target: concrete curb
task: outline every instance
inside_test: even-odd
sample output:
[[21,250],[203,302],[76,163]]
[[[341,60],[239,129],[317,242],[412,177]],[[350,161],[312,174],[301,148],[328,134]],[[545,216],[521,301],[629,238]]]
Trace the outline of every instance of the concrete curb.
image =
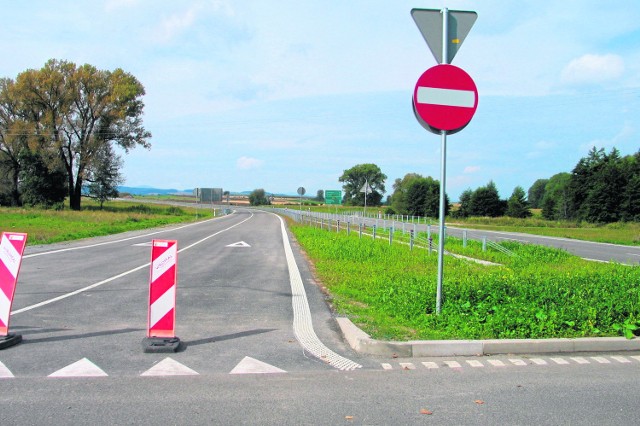
[[412,357],[469,356],[476,356],[496,354],[533,354],[556,353],[591,352],[640,351],[640,339],[627,339],[623,337],[539,339],[471,340],[410,341],[404,342],[382,341],[373,339],[355,325],[347,318],[341,317],[335,318],[347,342],[357,352],[372,355],[407,358]]

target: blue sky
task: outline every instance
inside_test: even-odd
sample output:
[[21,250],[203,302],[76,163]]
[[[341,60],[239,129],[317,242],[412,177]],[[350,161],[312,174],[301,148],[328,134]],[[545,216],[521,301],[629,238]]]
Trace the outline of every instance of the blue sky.
[[603,1],[597,0],[444,1],[366,0],[340,1],[281,0],[153,1],[149,0],[55,1],[36,0],[28,2],[3,2],[0,51],[0,76],[13,78],[28,68],[41,68],[48,59],[55,58],[112,70],[119,67],[135,75],[146,88],[144,124],[153,135],[150,151],[139,147],[124,156],[126,185],[168,188],[221,187],[234,192],[262,188],[270,192],[294,194],[300,185],[313,195],[320,189],[341,189],[338,179],[344,170],[360,163],[376,163],[387,176],[387,195],[391,194],[394,180],[412,172],[440,178],[440,137],[425,131],[414,118],[410,101],[417,78],[436,63],[410,15],[411,8],[423,8],[477,11],[479,17],[453,62],[473,78],[479,90],[477,114],[464,130],[447,138],[447,192],[453,201],[467,188],[475,189],[493,179],[504,199],[519,185],[527,190],[535,180],[571,170],[592,146],[609,150],[615,146],[626,156],[640,149],[640,3],[636,0]]

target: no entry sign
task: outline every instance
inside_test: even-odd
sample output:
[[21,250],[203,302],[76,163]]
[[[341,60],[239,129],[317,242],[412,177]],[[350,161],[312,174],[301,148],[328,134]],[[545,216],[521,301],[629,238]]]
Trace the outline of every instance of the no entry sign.
[[429,69],[420,76],[414,89],[413,102],[416,116],[421,123],[427,125],[429,130],[437,134],[444,130],[451,134],[460,130],[468,124],[475,113],[478,103],[478,94],[476,86],[471,77],[462,69],[449,64],[440,64]]

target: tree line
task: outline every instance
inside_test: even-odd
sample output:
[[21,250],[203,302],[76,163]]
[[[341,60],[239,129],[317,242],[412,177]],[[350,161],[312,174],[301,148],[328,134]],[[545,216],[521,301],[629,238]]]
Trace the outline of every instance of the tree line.
[[621,156],[619,151],[614,147],[608,154],[603,148],[597,150],[594,146],[589,152],[587,156],[581,159],[570,173],[559,173],[547,179],[539,179],[529,188],[528,198],[532,207],[541,208],[543,217],[552,220],[573,220],[600,223],[608,223],[620,221],[640,221],[640,150],[633,155]]
[[[559,173],[548,179],[537,179],[526,193],[523,187],[517,185],[508,199],[501,199],[495,183],[491,181],[475,190],[467,189],[461,193],[458,210],[451,209],[449,198],[445,193],[445,214],[462,218],[474,216],[527,218],[532,215],[531,208],[541,209],[543,217],[550,220],[572,220],[596,223],[607,223],[621,221],[640,221],[640,150],[633,155],[622,156],[615,147],[608,153],[603,149],[592,148],[586,157],[580,159],[571,172]],[[438,217],[440,185],[438,180],[415,173],[408,173],[401,179],[396,179],[393,185],[393,193],[386,199],[387,213],[419,216]],[[376,164],[361,164],[344,171],[339,181],[344,183],[343,205],[364,206],[365,195],[368,206],[381,206],[385,189],[384,182],[387,178]],[[363,188],[368,183],[371,193],[364,193]]]
[[20,206],[24,204],[49,206],[62,203],[68,196],[70,209],[79,210],[83,194],[103,200],[117,193],[116,188],[122,179],[120,172],[122,160],[115,152],[116,146],[128,151],[138,145],[148,148],[151,135],[142,124],[144,87],[134,76],[118,68],[112,71],[100,70],[89,64],[79,66],[69,61],[50,59],[40,70],[30,69],[20,73],[15,79],[0,77],[0,205]]

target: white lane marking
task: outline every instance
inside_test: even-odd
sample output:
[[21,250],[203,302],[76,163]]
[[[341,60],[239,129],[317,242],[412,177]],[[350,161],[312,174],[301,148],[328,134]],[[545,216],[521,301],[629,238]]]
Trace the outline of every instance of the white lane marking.
[[439,367],[437,363],[433,362],[422,362],[423,366],[424,366],[428,369],[438,369]]
[[623,356],[611,356],[611,358],[620,363],[630,363],[631,361],[625,357]]
[[525,361],[521,359],[509,359],[510,362],[514,365],[521,366],[525,366],[527,365],[526,361]]
[[591,357],[591,359],[601,364],[608,364],[612,363],[610,361],[603,357],[597,356],[593,356],[595,357]]
[[391,364],[387,363],[381,363],[382,368],[385,370],[392,370],[393,368]]
[[141,376],[174,376],[195,375],[199,375],[199,373],[184,365],[176,361],[169,357],[167,357],[148,370],[141,374]]
[[566,365],[570,363],[566,360],[562,358],[550,358],[552,361],[559,365]]
[[447,106],[473,108],[476,100],[474,91],[437,88],[431,87],[419,86],[417,90],[417,102],[420,104],[427,104]]
[[247,356],[228,374],[267,374],[282,373],[286,373],[286,371],[264,362]]
[[227,245],[224,247],[237,248],[250,248],[251,246],[247,243],[243,241],[242,241]]
[[292,303],[294,316],[293,323],[294,334],[304,349],[311,353],[319,359],[340,370],[352,370],[363,367],[361,365],[334,352],[325,346],[316,335],[313,327],[310,309],[300,272],[297,265],[289,240],[286,229],[284,220],[280,216],[269,212],[280,220],[282,238],[289,274],[290,282],[292,293]]
[[466,361],[471,367],[478,368],[484,367],[484,366],[480,361],[476,360],[468,360]]
[[538,358],[531,358],[530,360],[537,365],[547,365],[547,362],[545,360]]
[[14,378],[14,376],[10,370],[0,361],[0,378]]
[[[146,234],[126,238],[117,240],[98,243],[82,246],[72,247],[61,249],[31,254],[23,256],[23,259],[39,256],[47,255],[70,251],[90,248],[123,242],[135,239],[144,238],[154,235],[171,231],[175,231],[189,227],[206,223],[220,218],[214,218],[203,221],[192,223],[174,228],[168,228]],[[230,217],[230,215],[221,217],[223,218]],[[145,245],[151,243],[141,243]]]
[[586,359],[583,357],[571,357],[571,359],[575,362],[579,364],[590,364],[590,362]]
[[[67,298],[87,291],[128,275],[142,269],[150,266],[152,262],[147,262],[147,263],[117,275],[111,277],[99,282],[63,295],[16,310],[11,313],[12,316],[17,314],[35,309]],[[178,253],[183,252],[211,238],[238,226],[251,219],[255,215],[251,212],[251,216],[229,227],[208,236],[190,245],[178,250]]]
[[640,356],[629,356],[632,358],[638,361],[640,361]]
[[445,365],[446,365],[450,368],[461,368],[461,364],[459,362],[455,361],[443,361]]
[[61,377],[105,377],[109,375],[98,367],[96,365],[86,358],[84,358],[59,370],[49,375],[48,377],[60,378]]
[[505,367],[506,365],[505,363],[500,360],[488,360],[488,362],[492,365],[496,367]]

